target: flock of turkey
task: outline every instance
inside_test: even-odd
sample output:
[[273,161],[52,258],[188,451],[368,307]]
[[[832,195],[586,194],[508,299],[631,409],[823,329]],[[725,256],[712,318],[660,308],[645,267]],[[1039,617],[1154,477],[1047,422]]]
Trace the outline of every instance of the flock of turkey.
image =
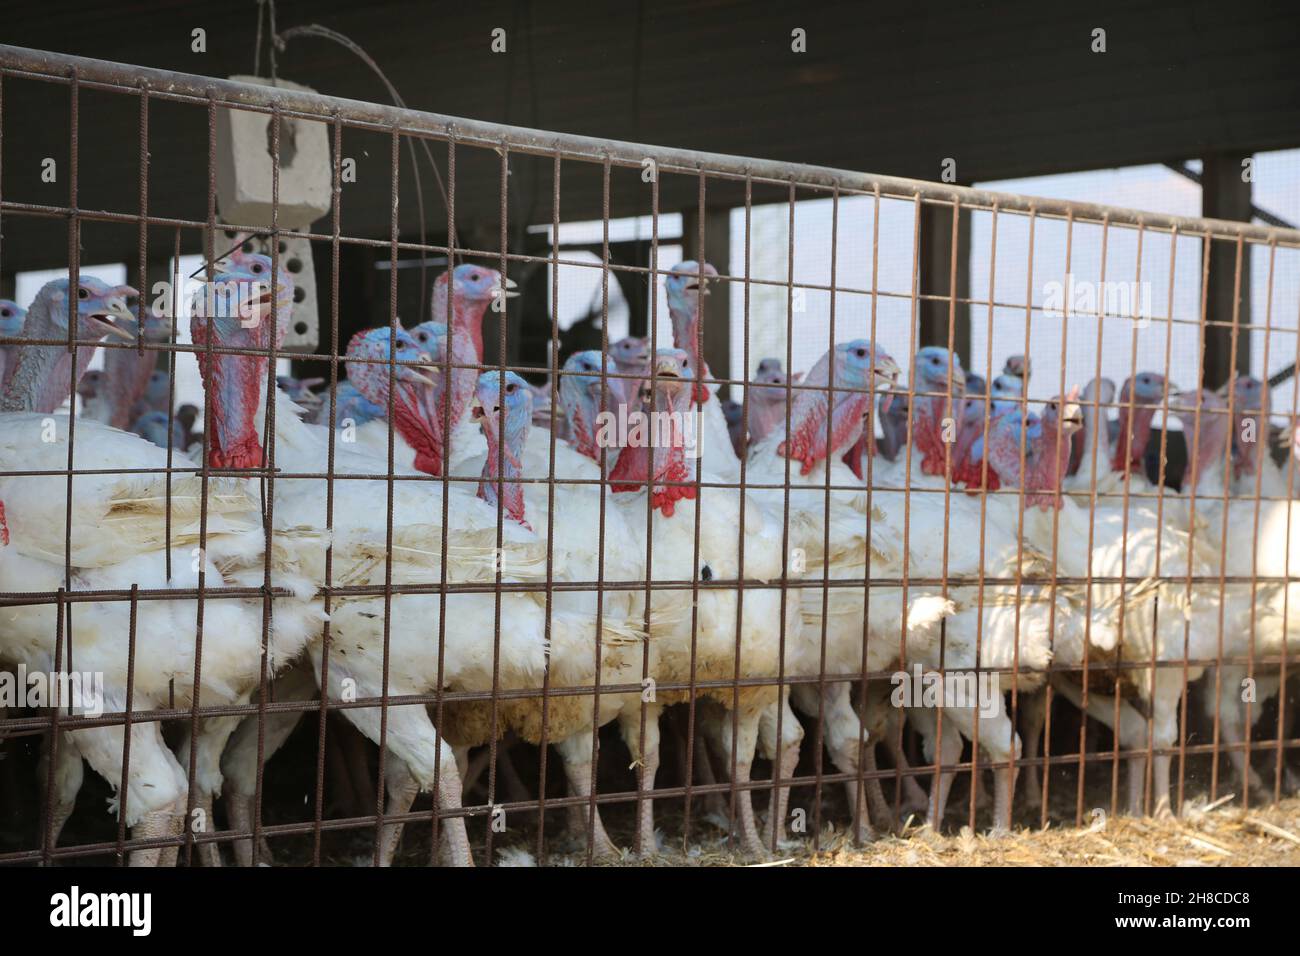
[[[112,786],[139,865],[174,864],[185,821],[223,797],[228,831],[251,834],[260,772],[299,721],[297,712],[185,719],[181,745],[169,747],[150,709],[248,705],[271,679],[276,701],[325,697],[384,754],[385,817],[378,860],[391,864],[418,793],[455,812],[469,750],[505,736],[556,747],[571,795],[591,796],[597,729],[614,721],[633,757],[640,847],[655,848],[653,803],[662,711],[693,697],[699,730],[740,785],[760,755],[789,782],[811,721],[838,772],[875,772],[877,742],[901,768],[900,719],[920,732],[926,760],[952,767],[969,741],[993,775],[993,828],[1010,827],[1018,769],[1028,802],[1041,796],[1038,770],[1017,763],[1040,752],[1046,685],[1113,730],[1126,756],[1129,812],[1167,812],[1188,684],[1201,679],[1222,745],[1243,744],[1264,701],[1284,688],[1279,657],[1300,649],[1300,594],[1285,582],[1300,551],[1297,469],[1270,454],[1267,391],[1246,377],[1220,392],[1177,388],[1155,372],[1140,372],[1118,389],[1104,379],[1046,403],[1024,401],[1030,362],[1017,355],[987,384],[943,347],[919,348],[906,370],[865,338],[836,343],[808,372],[788,380],[778,360],[763,361],[741,407],[725,410],[700,359],[701,298],[717,271],[685,261],[665,278],[676,348],[655,350],[637,338],[567,357],[557,381],[541,390],[512,372],[480,371],[484,311],[512,285],[490,268],[463,264],[437,280],[431,321],[358,333],[347,349],[347,379],[331,394],[270,373],[268,354],[289,328],[292,278],[264,256],[236,251],[220,262],[215,282],[237,290],[238,310],[211,309],[196,295],[191,327],[208,407],[168,414],[168,382],[148,350],[108,348],[104,370],[86,374],[93,349],[21,343],[68,339],[70,280],[47,284],[27,310],[0,302],[4,386],[0,407],[0,592],[140,591],[140,601],[73,602],[65,621],[54,601],[0,605],[0,669],[54,672],[63,642],[74,647],[77,671],[103,673],[106,713],[132,712],[128,750],[123,724],[67,728],[54,743],[49,827],[57,840],[89,766]],[[131,308],[132,290],[83,277],[75,289],[78,338],[166,341],[171,326]],[[992,674],[989,699],[893,707],[893,680],[851,681],[915,668]],[[1156,412],[1182,420],[1191,454],[1183,489],[1158,492],[1141,469]],[[789,787],[777,784],[762,818],[747,786],[735,790],[735,832],[743,851],[760,854],[786,836]],[[892,819],[877,779],[847,782],[852,824],[863,839]],[[654,441],[610,442],[606,415],[668,414]],[[955,771],[944,769],[929,792],[905,776],[906,799],[940,827]],[[444,860],[473,863],[465,815],[442,820]],[[266,854],[246,838],[197,845],[202,863],[219,866],[225,844],[241,864]],[[590,835],[598,857],[619,853],[595,812]],[[1264,785],[1241,745],[1229,751],[1236,773]],[[81,414],[55,413],[78,390]],[[477,693],[431,703],[440,690]]]

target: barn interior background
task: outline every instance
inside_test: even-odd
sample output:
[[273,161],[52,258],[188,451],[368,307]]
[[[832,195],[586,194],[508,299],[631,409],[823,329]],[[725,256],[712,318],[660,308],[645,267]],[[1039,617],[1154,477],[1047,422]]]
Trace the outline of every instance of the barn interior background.
[[[312,3],[244,4],[220,18],[185,4],[140,2],[123,11],[54,2],[5,12],[4,43],[203,77],[277,77],[329,96],[389,105],[388,82],[408,108],[454,117],[466,145],[449,150],[446,131],[400,136],[384,123],[285,123],[265,149],[282,171],[317,147],[350,165],[312,217],[273,225],[310,229],[309,256],[276,251],[296,281],[295,321],[276,370],[300,380],[343,372],[342,364],[294,354],[340,355],[356,331],[428,317],[431,285],[449,258],[507,271],[521,295],[485,323],[481,362],[520,369],[534,386],[575,352],[654,332],[656,347],[674,345],[663,274],[681,262],[706,260],[737,281],[711,283],[699,355],[724,396],[738,401],[765,357],[806,372],[835,340],[869,336],[906,368],[920,346],[950,346],[975,372],[1027,351],[1035,364],[1025,395],[1040,401],[1101,375],[1122,383],[1146,364],[1186,388],[1220,388],[1236,373],[1266,381],[1277,432],[1292,406],[1300,258],[1289,231],[1300,222],[1300,85],[1294,67],[1294,13],[1285,3],[1094,5],[1085,12],[1048,11],[1035,4],[933,4],[916,11],[834,2],[804,13],[773,4],[464,5]],[[169,96],[165,76],[124,68],[105,86],[69,74],[69,62],[4,51],[0,58],[0,296],[26,306],[48,280],[69,270],[72,241],[79,274],[150,289],[171,277],[189,277],[178,298],[202,286],[207,261],[243,235],[188,226],[231,221],[212,199],[227,160],[213,127],[227,112]],[[272,851],[325,861],[356,851],[347,838],[374,839],[383,776],[377,751],[336,714],[303,720],[260,789],[254,831],[272,826]],[[49,718],[11,719],[0,770],[0,859],[21,863],[59,855],[48,837],[48,805],[32,787]],[[651,184],[627,145],[638,143],[929,181],[924,203],[903,187],[838,189],[798,173],[712,176],[709,163],[661,162]],[[1095,316],[1036,322],[1027,348],[1027,313],[1052,313],[1054,294],[1072,295],[1071,275],[1083,285],[1116,277],[1155,287],[1148,315],[1185,316],[1184,322],[1125,323],[1103,349]],[[465,769],[466,807],[533,802],[539,755],[489,747]],[[86,810],[109,790],[90,773],[61,849],[90,844],[105,862],[124,857],[116,820]],[[816,816],[852,815],[820,754],[805,746],[791,800]],[[702,761],[690,733],[665,734],[665,813],[684,813]],[[946,185],[1073,201],[1081,215],[1012,216],[981,203],[944,201]],[[1120,755],[1113,750],[1094,775],[1104,797],[1085,796],[1077,765],[1059,765],[1064,818],[1080,820],[1094,804],[1117,808]],[[1178,487],[1189,457],[1181,428],[1158,414],[1144,469]],[[203,415],[207,402],[187,322],[177,322],[172,401]],[[1118,219],[1083,214],[1092,202],[1186,221],[1186,234],[1113,228]],[[1211,747],[1179,765],[1212,799],[1221,795],[1217,720]],[[1209,242],[1195,232],[1199,216],[1256,225],[1247,243]],[[578,163],[551,134],[596,136],[620,161],[601,163],[599,142]],[[594,792],[627,795],[627,767],[600,760]],[[1078,752],[1080,722],[1062,715],[1050,753]],[[976,821],[968,758],[956,788]],[[545,133],[499,135],[477,124],[507,124]],[[360,46],[358,51],[304,25],[319,24]],[[565,806],[563,775],[551,774],[552,794]],[[704,780],[732,802],[737,790]],[[601,748],[622,746],[608,727]],[[306,795],[316,818],[294,805]]]

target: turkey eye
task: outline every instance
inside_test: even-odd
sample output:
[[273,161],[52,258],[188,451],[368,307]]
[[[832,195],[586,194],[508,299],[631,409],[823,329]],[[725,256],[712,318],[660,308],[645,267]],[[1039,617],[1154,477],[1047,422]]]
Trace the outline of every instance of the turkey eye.
[[865,349],[858,348],[855,352],[856,356],[860,358],[865,358],[866,354]]
[[84,300],[88,299],[90,295],[89,291],[86,288],[82,287],[78,289],[78,295],[79,299]]
[[706,563],[702,567],[700,577],[702,581],[711,581],[713,577],[713,573],[710,565]]
[[253,274],[260,274],[264,271],[264,267],[260,264],[254,264],[251,269]]

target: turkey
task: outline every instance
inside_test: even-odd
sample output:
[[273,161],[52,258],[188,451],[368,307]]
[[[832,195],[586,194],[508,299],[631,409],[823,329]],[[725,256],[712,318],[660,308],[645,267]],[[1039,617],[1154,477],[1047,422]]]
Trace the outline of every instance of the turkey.
[[304,419],[312,424],[328,424],[333,411],[333,425],[337,429],[359,426],[376,421],[382,417],[384,410],[365,399],[350,380],[339,382],[332,394],[332,410],[329,396],[309,406],[303,406],[306,412]]
[[[444,437],[444,452],[448,461],[480,454],[484,448],[478,427],[464,420],[484,359],[483,320],[487,310],[497,300],[517,296],[516,283],[492,268],[467,263],[439,276],[434,282],[430,316],[431,322],[451,331],[447,335],[449,344],[444,353],[450,352],[451,384],[450,393],[451,413],[449,429]],[[420,335],[422,329],[437,334],[428,324],[422,323],[414,329],[417,340],[432,355],[434,350]]]
[[[1032,566],[1044,559],[1042,545],[1021,539],[1017,497],[1008,495],[971,496],[947,490],[947,525],[924,504],[910,515],[909,573],[926,578],[989,578],[988,586],[951,589],[944,596],[953,602],[957,612],[945,620],[940,642],[908,649],[908,659],[936,669],[1014,668],[1014,674],[998,674],[976,705],[944,704],[943,724],[953,729],[942,731],[935,711],[914,707],[907,713],[924,737],[926,756],[944,766],[957,762],[963,738],[978,743],[994,764],[994,831],[1009,827],[1014,776],[1010,763],[1020,755],[1021,743],[1003,706],[1002,691],[1032,692],[1043,684],[1043,672],[1050,659],[1050,626],[1060,602],[1034,589],[1017,590],[997,582],[1014,577],[1016,567]],[[1012,421],[1040,429],[1069,449],[1068,435],[1076,426],[1077,407],[1068,404],[1059,416],[1055,403],[1045,421],[1019,410],[1023,378],[1002,374],[995,379],[988,395],[962,396],[968,378],[956,355],[938,346],[919,349],[912,369],[911,442],[893,463],[881,463],[871,480],[886,490],[873,490],[873,501],[892,514],[917,501],[939,503],[938,496],[952,481],[967,480],[973,489],[998,489],[1003,480],[983,450],[986,429],[991,447],[1002,423]],[[937,828],[941,825],[953,771],[941,771],[929,802],[928,821]],[[1058,459],[1053,450],[1025,463],[1050,475]],[[1030,499],[1029,504],[1054,505],[1054,498]],[[1018,614],[1005,611],[1018,602],[1022,605]],[[889,488],[910,488],[906,494]]]
[[610,379],[610,389],[618,398],[618,402],[631,408],[636,408],[641,380],[648,378],[651,358],[651,346],[647,337],[627,336],[609,346],[609,354],[614,366],[614,370],[621,375],[634,377]]
[[[628,548],[645,554],[647,531],[652,541],[648,603],[650,667],[657,682],[699,682],[800,673],[799,592],[776,587],[783,573],[782,525],[750,495],[742,496],[738,489],[697,485],[687,451],[695,386],[687,353],[680,349],[657,351],[653,366],[653,385],[643,390],[639,433],[631,428],[609,474],[615,501],[625,511],[632,536]],[[785,787],[776,787],[765,839],[760,840],[748,783],[756,746],[774,762],[774,775],[785,780],[793,775],[802,730],[775,684],[733,687],[697,687],[695,715],[707,740],[734,770],[736,815],[741,849],[757,854],[784,829]],[[646,789],[652,787],[658,764],[658,719],[666,706],[691,701],[687,690],[660,690],[647,705],[646,745],[627,740],[641,764]],[[641,846],[655,846],[651,802],[647,798],[637,807]],[[692,601],[692,588],[654,586],[699,582],[698,600]],[[743,555],[743,578],[763,585],[737,588]],[[706,445],[703,459],[706,465],[714,450]]]
[[1016,379],[1019,384],[1019,393],[1023,395],[1027,394],[1029,380],[1031,372],[1031,364],[1029,358],[1024,355],[1012,355],[1007,358],[1001,374]]
[[[1005,539],[1005,570],[983,588],[962,585],[949,593],[960,609],[946,621],[945,667],[966,670],[992,668],[992,688],[975,677],[976,702],[980,709],[979,741],[995,763],[1021,758],[1021,742],[1002,707],[1002,692],[1012,691],[1022,713],[1035,713],[1053,654],[1053,640],[1076,626],[1077,617],[1059,592],[1046,585],[1009,585],[1018,570],[1026,574],[1045,570],[1050,557],[1031,541],[1022,542],[1019,553],[1011,553],[1010,539]],[[1024,508],[1051,512],[1060,507],[1060,481],[1071,446],[1070,436],[1082,426],[1082,411],[1070,398],[1047,402],[1039,415],[1021,410],[1019,402],[1004,398],[993,401],[987,425],[979,424],[988,454],[977,448],[981,461],[966,467],[980,488],[1007,490],[1004,494],[985,499],[986,519],[997,524],[983,529],[986,536],[1016,534],[1019,522],[1007,528],[1008,515],[996,509],[1007,503],[1018,509],[1017,487],[1024,490]],[[1010,768],[994,768],[994,832],[1006,831],[1010,827],[1014,777]],[[952,718],[963,736],[974,741],[972,717],[960,703],[950,710],[945,700],[944,719]],[[939,826],[953,773],[944,772],[931,805],[931,824]],[[941,764],[955,763],[961,756],[960,741],[947,734],[939,743],[945,751]],[[930,710],[909,711],[909,716],[927,728],[922,733],[930,739],[935,718]],[[1031,719],[1026,756],[1035,757],[1041,724]]]
[[694,261],[685,261],[673,267],[665,283],[675,347],[686,352],[696,374],[695,399],[701,421],[699,427],[701,445],[708,450],[709,456],[703,460],[704,469],[716,480],[731,483],[739,483],[739,461],[733,449],[725,417],[717,393],[720,387],[707,385],[703,381],[711,377],[700,351],[704,342],[702,296],[708,295],[707,283],[718,276],[717,270],[706,262],[702,267]]
[[[445,272],[436,279],[433,289],[430,318],[433,322],[450,325],[453,338],[464,333],[472,343],[477,362],[482,362],[484,351],[482,321],[489,306],[498,297],[512,298],[518,296],[517,284],[494,269],[473,264],[462,264],[449,272]],[[452,290],[450,308],[448,302],[448,287]]]
[[[986,433],[1002,415],[1020,411],[1023,385],[1021,379],[1004,373],[995,378],[986,404],[981,391],[971,392],[972,375],[967,376],[966,396],[962,408],[962,414],[952,452],[952,482],[965,484],[968,489],[998,490],[999,482],[996,471],[988,470],[984,464],[984,446]],[[901,446],[905,441],[905,434],[895,440]],[[1037,420],[1033,412],[1026,412],[1030,420]]]
[[[757,444],[779,427],[785,427],[787,401],[786,376],[780,359],[766,358],[760,361],[754,376],[746,390],[748,444]],[[798,383],[803,376],[796,373],[790,381]]]
[[[514,373],[485,372],[480,378],[471,414],[484,431],[488,449],[478,462],[480,473],[479,496],[494,506],[500,501],[507,518],[528,528],[547,544],[556,581],[636,582],[644,579],[643,554],[625,545],[634,535],[622,510],[613,505],[600,481],[600,469],[589,461],[588,484],[523,484],[518,479],[545,477],[525,472],[524,443],[539,432],[549,439],[549,433],[531,426],[531,393],[525,381]],[[639,683],[642,677],[642,589],[604,591],[574,590],[530,594],[544,613],[550,607],[550,645],[545,659],[552,686],[574,687]],[[511,730],[530,743],[541,744],[544,719],[547,741],[559,750],[572,793],[584,797],[591,795],[594,728],[617,718],[629,743],[639,736],[641,695],[601,693],[597,713],[592,696],[550,697],[544,713],[541,697],[506,700],[496,705],[496,734]],[[443,733],[460,750],[490,741],[494,708],[487,702],[449,702],[444,709]],[[598,858],[618,855],[596,811],[592,819],[592,851]],[[504,617],[502,626],[515,630],[539,623],[534,615]],[[586,831],[587,807],[577,808],[582,830]],[[475,463],[462,462],[467,471]]]
[[[602,439],[607,450],[618,443],[610,442],[607,428],[602,431],[600,413],[609,410],[601,395],[605,394],[601,371],[612,390],[614,379],[608,377],[617,369],[613,359],[604,357],[599,350],[587,350],[572,354],[564,365],[559,387],[560,402],[566,417],[574,449],[594,463],[601,463],[601,450],[598,444]],[[607,452],[606,471],[613,462],[615,454]]]
[[[386,582],[427,584],[443,567],[442,483],[359,477],[389,473],[389,463],[335,441],[331,470],[329,429],[304,423],[287,396],[275,391],[274,442],[266,442],[264,409],[268,402],[265,360],[229,349],[247,348],[258,332],[234,318],[196,316],[193,333],[200,350],[211,340],[222,352],[198,352],[211,404],[210,466],[225,469],[259,466],[265,452],[282,472],[312,477],[276,478],[272,540],[277,545],[293,542],[293,550],[275,548],[276,576],[295,574],[318,585],[379,586]],[[376,699],[434,692],[450,680],[491,680],[491,599],[475,593],[450,596],[447,609],[458,625],[447,629],[446,670],[440,670],[437,642],[428,640],[438,629],[440,602],[437,594],[404,594],[388,598],[364,594],[337,598],[330,604],[330,642],[312,641],[307,648],[317,677],[331,699]],[[440,806],[452,812],[460,808],[460,782],[453,752],[437,732],[424,706],[388,702],[381,706],[343,709],[343,716],[386,751],[390,806],[409,806],[410,790],[434,790]],[[492,581],[493,555],[498,553],[496,511],[467,489],[453,485],[445,563],[449,581]],[[399,375],[394,399],[394,425],[417,455],[431,455],[428,386]],[[530,574],[544,564],[544,551],[531,533],[516,525],[504,530],[504,560]],[[272,263],[263,255],[234,253],[218,279],[252,289],[268,283]],[[540,679],[541,655],[532,635],[521,634],[521,647],[508,640],[502,646],[503,667],[518,659],[530,679]],[[471,863],[463,816],[454,815],[444,823],[454,863]],[[255,818],[254,795],[240,792],[230,803],[233,826],[242,832]],[[390,863],[400,828],[388,825],[376,846],[380,863]],[[231,568],[247,582],[262,582],[263,562],[251,559]],[[258,762],[256,750],[227,755],[223,767]],[[280,295],[292,296],[292,281],[282,268],[275,281]],[[379,375],[380,393],[368,397],[386,409],[388,376]],[[330,516],[322,483],[330,472],[335,476]],[[395,466],[391,472],[408,479],[425,474]],[[240,771],[239,780],[255,779],[256,774]],[[288,304],[278,314],[287,322]]]
[[[4,386],[4,393],[0,400],[0,411],[23,411],[50,412],[59,407],[73,389],[76,381],[88,368],[98,342],[108,335],[134,342],[138,325],[135,315],[128,307],[127,298],[138,294],[128,286],[112,287],[91,275],[80,278],[76,291],[78,320],[75,338],[78,343],[76,375],[72,367],[72,357],[65,345],[23,345]],[[67,341],[69,335],[69,313],[70,279],[55,279],[43,286],[29,307],[23,326],[22,338]],[[41,358],[39,362],[22,363],[21,356],[30,353]],[[35,381],[40,381],[43,390],[32,399],[30,392]]]
[[[13,533],[0,588],[13,591],[52,592],[65,583],[65,559],[74,570],[72,589],[209,589],[217,593],[228,582],[218,560],[222,552],[261,553],[256,497],[245,494],[237,481],[213,478],[205,499],[199,480],[172,476],[171,539],[166,536],[165,452],[133,435],[88,420],[76,422],[76,468],[103,472],[73,478],[73,549],[64,556],[65,500],[51,498],[41,480],[15,475],[0,481]],[[270,644],[262,649],[262,601],[208,598],[201,615],[192,599],[139,602],[135,670],[127,676],[130,604],[121,600],[100,603],[93,614],[76,615],[77,666],[103,672],[108,712],[126,710],[128,680],[134,680],[133,711],[169,706],[174,694],[179,706],[239,702],[258,681],[264,652],[272,669],[298,653],[317,617],[303,601],[301,583],[298,596],[271,600]],[[157,721],[141,721],[131,728],[131,767],[123,781],[123,726],[70,730],[65,739],[119,792],[116,807],[134,836],[149,839],[175,835],[192,784],[163,743]],[[0,470],[49,470],[67,467],[69,418],[12,411],[0,417]],[[3,617],[3,655],[36,670],[53,670],[56,608],[50,604],[8,608]],[[50,350],[28,347],[21,355],[5,398],[20,407],[61,400],[49,377],[62,375]],[[102,296],[78,297],[84,323],[106,307]],[[132,851],[133,865],[158,863],[165,851],[154,847]],[[204,779],[202,763],[194,787],[201,804],[205,790],[220,783]],[[76,528],[113,528],[107,542]],[[53,808],[57,826],[70,810],[70,803]],[[52,423],[52,442],[35,438]],[[144,469],[144,474],[121,474],[125,469]]]
[[[79,473],[72,479],[72,528],[109,527],[114,534],[72,534],[70,554],[65,555],[66,501],[50,497],[48,477],[10,474],[0,478],[0,493],[10,509],[10,524],[21,541],[24,554],[61,564],[66,559],[75,567],[99,567],[167,547],[188,548],[198,545],[202,511],[206,502],[206,531],[209,536],[246,533],[251,499],[239,480],[215,476],[208,480],[206,496],[200,476],[184,474],[166,476],[167,452],[137,437],[90,420],[77,418],[74,467]],[[69,382],[58,385],[60,348],[23,346],[4,398],[0,426],[0,474],[27,471],[61,472],[68,469],[68,417],[46,413],[67,399]],[[117,289],[107,289],[100,295],[79,296],[79,327],[95,328],[103,316],[126,327],[132,322]],[[50,318],[51,304],[66,303],[67,279],[50,282],[38,295],[27,321],[57,325],[59,320]],[[166,537],[165,517],[170,497],[171,538]]]
[[[1083,413],[1083,427],[1073,435],[1067,476],[1063,481],[1063,488],[1082,505],[1091,505],[1091,488],[1111,488],[1114,483],[1112,476],[1115,453],[1107,415],[1108,409],[1115,403],[1116,389],[1113,381],[1106,378],[1096,378],[1089,382],[1080,394],[1080,403]],[[1145,453],[1145,440],[1138,436],[1144,442],[1140,455]]]
[[[1300,503],[1293,500],[1258,500],[1253,482],[1263,483],[1263,475],[1257,472],[1244,488],[1246,471],[1236,476],[1237,461],[1231,460],[1229,448],[1243,433],[1235,409],[1231,419],[1224,397],[1206,390],[1171,397],[1194,452],[1184,485],[1195,498],[1196,517],[1204,525],[1196,534],[1208,542],[1214,570],[1232,578],[1294,577],[1296,564],[1300,562]],[[1221,655],[1243,660],[1207,670],[1203,709],[1230,747],[1229,755],[1239,778],[1249,789],[1263,791],[1263,783],[1242,746],[1248,735],[1248,719],[1257,720],[1264,703],[1279,693],[1280,671],[1277,664],[1250,664],[1248,658],[1286,655],[1292,659],[1300,650],[1300,623],[1296,623],[1300,585],[1273,583],[1258,584],[1228,583],[1223,586],[1230,602],[1223,625]],[[1249,709],[1243,699],[1248,677],[1254,680],[1255,694]],[[1287,767],[1286,788],[1293,791],[1300,782]],[[1244,455],[1255,456],[1249,442],[1239,444]],[[1222,567],[1217,542],[1224,538]],[[1220,655],[1219,647],[1213,645],[1207,657]],[[1266,468],[1274,467],[1270,461],[1256,462]],[[1231,612],[1234,603],[1241,611],[1234,617]]]
[[[1112,461],[1109,469],[1104,472],[1098,470],[1097,493],[1100,500],[1103,496],[1111,499],[1108,504],[1121,505],[1126,475],[1130,492],[1154,492],[1154,487],[1146,476],[1145,453],[1150,440],[1154,415],[1166,400],[1166,391],[1171,388],[1162,374],[1148,371],[1139,373],[1125,382],[1118,396],[1119,415],[1118,430],[1114,440]],[[1089,464],[1085,458],[1085,468]]]
[[299,379],[293,375],[277,375],[277,386],[285,392],[294,403],[310,411],[318,407],[322,402],[321,396],[314,390],[321,386],[327,380],[322,377],[314,377]]
[[186,441],[186,437],[180,422],[173,419],[169,424],[169,415],[165,411],[149,410],[138,416],[131,425],[130,431],[162,448],[171,448],[178,454],[184,454]]
[[89,369],[81,377],[76,386],[77,405],[82,417],[95,421],[106,422],[111,415],[111,403],[103,386],[104,376],[101,369]]
[[388,326],[356,332],[346,350],[348,379],[345,383],[356,397],[356,408],[363,408],[364,422],[343,417],[343,404],[339,405],[336,421],[342,426],[340,440],[358,452],[387,461],[391,440],[394,464],[432,474],[440,474],[441,460],[437,455],[420,455],[404,439],[400,430],[389,427],[387,404],[374,400],[378,396],[386,396],[389,373],[388,360],[393,350],[390,343],[396,341],[394,361],[396,380],[410,387],[416,403],[430,403],[415,416],[404,402],[394,403],[394,414],[411,416],[407,428],[418,430],[426,447],[441,448],[438,410],[442,392],[435,384],[434,356],[420,347],[414,335],[399,327],[395,334]]
[[[777,515],[782,512],[788,473],[790,542],[802,551],[806,567],[801,608],[805,674],[819,674],[823,655],[826,673],[865,673],[889,669],[904,652],[908,661],[927,656],[929,643],[938,637],[937,623],[952,609],[946,600],[926,589],[873,586],[868,590],[861,587],[815,587],[822,580],[900,577],[904,566],[902,523],[906,505],[902,492],[881,491],[882,477],[873,473],[870,500],[859,475],[840,456],[856,444],[875,389],[892,384],[899,371],[891,357],[864,339],[835,345],[804,377],[804,386],[830,385],[832,370],[836,389],[832,401],[824,389],[799,390],[790,411],[790,430],[780,427],[750,451],[746,480],[766,486],[751,493]],[[849,683],[831,682],[819,693],[816,684],[797,684],[790,696],[801,711],[822,719],[824,744],[838,770],[857,776],[861,751],[866,772],[874,771],[874,743],[864,747],[864,721],[851,704]],[[852,780],[846,783],[858,838],[870,839],[872,832],[865,799],[871,797],[880,816],[884,799]],[[867,428],[868,468],[873,468],[871,430]],[[913,534],[913,550],[921,537]]]
[[[1058,623],[1052,647],[1054,663],[1074,668],[1120,660],[1134,666],[1118,672],[1094,666],[1086,675],[1067,670],[1053,676],[1052,686],[1077,706],[1085,707],[1088,716],[1114,729],[1123,749],[1137,752],[1128,758],[1128,810],[1137,816],[1145,812],[1146,747],[1168,751],[1177,746],[1179,705],[1184,691],[1182,667],[1150,667],[1151,662],[1183,661],[1185,631],[1189,642],[1186,654],[1192,660],[1214,657],[1219,609],[1218,595],[1198,591],[1193,599],[1178,578],[1188,572],[1205,575],[1211,566],[1205,533],[1190,536],[1139,497],[1123,502],[1123,478],[1119,478],[1119,495],[1100,500],[1091,512],[1059,494],[1060,479],[1069,459],[1054,461],[1059,441],[1044,429],[1030,428],[1024,440],[1032,451],[1027,461],[1043,460],[1047,467],[1027,471],[1023,481],[1026,504],[1061,503],[1056,509],[1025,508],[1024,537],[1053,562],[1058,577],[1126,578],[1125,582],[1061,585],[1058,594],[1074,612]],[[1003,488],[1020,487],[1019,439],[1016,415],[1001,420],[998,447],[990,450],[990,463],[998,472]],[[1152,799],[1158,812],[1170,810],[1169,751],[1152,758]],[[1230,600],[1225,612],[1232,618],[1241,608]],[[1189,680],[1199,676],[1200,667],[1190,667]]]
[[[441,450],[437,475],[447,468],[447,450],[454,447],[457,458],[473,457],[482,447],[477,424],[468,421],[468,411],[480,373],[477,367],[481,360],[470,336],[464,333],[449,335],[447,326],[439,321],[426,321],[410,330],[417,344],[432,357],[438,403],[436,445]],[[449,374],[452,387],[446,388]],[[449,442],[446,435],[453,436]]]

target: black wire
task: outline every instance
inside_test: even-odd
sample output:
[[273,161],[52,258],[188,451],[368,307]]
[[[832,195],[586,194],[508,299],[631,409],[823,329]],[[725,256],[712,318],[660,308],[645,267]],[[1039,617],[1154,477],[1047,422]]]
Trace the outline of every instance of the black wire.
[[[282,33],[273,33],[273,47],[283,50],[290,39],[307,36],[330,40],[351,51],[373,71],[384,85],[395,105],[403,109],[408,108],[400,94],[375,61],[356,43],[341,33],[318,24],[308,24],[290,28]],[[415,176],[421,247],[427,245],[422,184],[415,149],[410,137],[406,137]],[[421,137],[419,142],[433,171],[446,208],[449,204],[448,194],[438,165],[431,153],[427,140]],[[428,288],[426,256],[421,251],[420,315],[424,314]],[[453,225],[453,233],[450,244],[458,249],[461,245]],[[448,262],[449,269],[454,267],[454,262]]]

